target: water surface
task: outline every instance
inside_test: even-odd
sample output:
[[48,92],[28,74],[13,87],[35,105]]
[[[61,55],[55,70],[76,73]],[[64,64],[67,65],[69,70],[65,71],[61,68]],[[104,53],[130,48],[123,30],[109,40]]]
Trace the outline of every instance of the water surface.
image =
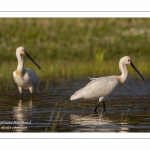
[[35,92],[33,101],[31,100],[31,96],[29,91],[25,90],[24,102],[22,101],[20,96],[16,85],[11,85],[7,84],[7,86],[1,86],[0,97],[0,132],[149,132],[150,130],[150,82],[144,84],[142,80],[138,79],[137,80],[129,79],[127,83],[119,89],[111,96],[110,96],[106,102],[106,113],[102,113],[102,105],[100,105],[98,109],[98,113],[93,113],[93,111],[98,101],[99,100],[87,101],[70,101],[70,96],[77,90],[81,88],[87,84],[90,81],[86,78],[81,80],[63,80],[56,83],[46,82],[41,82],[39,86]]

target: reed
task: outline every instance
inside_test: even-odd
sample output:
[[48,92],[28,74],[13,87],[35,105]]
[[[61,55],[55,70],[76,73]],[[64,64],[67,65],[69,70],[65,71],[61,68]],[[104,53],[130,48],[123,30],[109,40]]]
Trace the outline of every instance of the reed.
[[[122,56],[129,55],[141,73],[145,76],[149,77],[150,73],[150,66],[146,63],[150,61],[149,52],[150,22],[149,18],[76,18],[0,18],[0,24],[1,28],[0,35],[0,53],[1,57],[0,62],[0,81],[9,81],[13,82],[12,73],[16,68],[17,64],[17,60],[15,55],[15,51],[18,46],[23,45],[31,56],[38,62],[42,69],[43,70],[38,70],[31,61],[25,58],[25,67],[33,69],[41,80],[56,80],[66,78],[77,78],[83,76],[98,76],[114,74],[119,74],[118,64],[119,60]],[[135,76],[135,74],[130,70],[130,75]]]

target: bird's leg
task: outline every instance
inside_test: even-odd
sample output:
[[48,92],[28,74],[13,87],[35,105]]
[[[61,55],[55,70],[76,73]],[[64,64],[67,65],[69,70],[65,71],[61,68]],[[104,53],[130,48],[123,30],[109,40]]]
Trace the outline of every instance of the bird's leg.
[[31,93],[31,100],[33,100],[33,93]]
[[99,101],[94,110],[95,114],[97,111],[98,106],[99,108],[100,102],[103,102],[103,111],[107,112],[106,111],[105,102],[104,101],[105,97],[101,97],[100,96]]
[[19,91],[21,95],[21,99],[23,100],[23,92],[22,87],[18,86]]
[[106,112],[105,101],[103,101],[103,111]]
[[21,100],[23,100],[23,93],[19,94],[21,95]]
[[99,101],[94,110],[95,113],[97,113],[97,108],[99,107],[100,103]]
[[34,88],[32,87],[30,87],[29,90],[31,94],[31,100],[33,100],[33,92]]

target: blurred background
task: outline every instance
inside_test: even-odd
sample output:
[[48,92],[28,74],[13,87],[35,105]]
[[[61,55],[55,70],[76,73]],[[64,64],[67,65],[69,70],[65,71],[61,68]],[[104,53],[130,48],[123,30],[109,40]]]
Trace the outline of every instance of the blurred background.
[[[25,58],[25,67],[34,70],[37,74],[40,80],[55,80],[67,78],[68,79],[79,78],[85,76],[89,76],[94,77],[106,75],[119,75],[120,73],[118,66],[119,59],[126,55],[130,56],[134,64],[144,77],[148,78],[150,74],[150,68],[149,63],[150,59],[149,55],[150,51],[150,18],[0,18],[0,57],[1,55],[0,64],[0,82],[7,81],[13,82],[12,73],[17,68],[17,60],[15,52],[17,47],[24,46],[33,59],[43,68],[40,70],[27,58]],[[134,70],[129,67],[130,75],[132,76],[139,77]]]

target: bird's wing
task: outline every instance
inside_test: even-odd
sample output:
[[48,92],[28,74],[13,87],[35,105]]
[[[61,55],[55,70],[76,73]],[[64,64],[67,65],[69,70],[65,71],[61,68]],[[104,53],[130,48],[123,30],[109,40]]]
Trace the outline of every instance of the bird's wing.
[[84,98],[85,99],[97,99],[97,98],[109,96],[118,86],[119,84],[118,80],[112,76],[107,76],[109,77],[104,77],[98,78],[94,80],[93,80],[90,82],[84,87],[73,94],[72,99],[76,100],[75,99],[75,98],[78,99]]
[[35,72],[28,68],[26,68],[26,72],[28,72],[28,74],[30,77],[30,79],[33,85],[37,85],[38,83],[38,78]]
[[94,78],[88,77],[91,81],[96,79],[98,78]]

